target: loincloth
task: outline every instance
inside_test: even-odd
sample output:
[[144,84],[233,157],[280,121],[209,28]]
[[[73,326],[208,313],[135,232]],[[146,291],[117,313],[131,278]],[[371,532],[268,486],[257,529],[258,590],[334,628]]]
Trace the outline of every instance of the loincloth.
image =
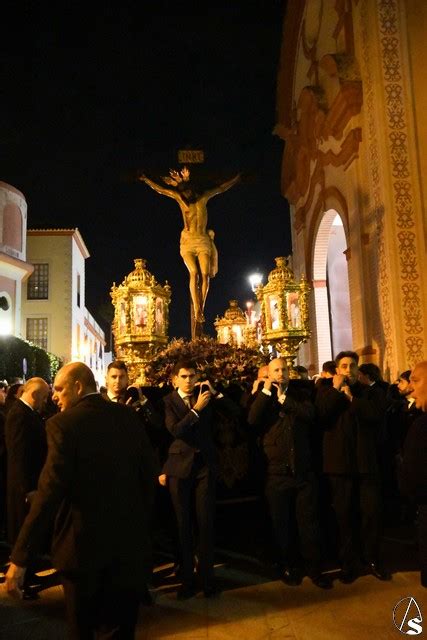
[[218,270],[218,255],[216,247],[213,240],[214,232],[210,230],[205,234],[194,234],[185,229],[181,232],[180,241],[180,254],[184,259],[186,254],[190,254],[197,258],[202,254],[208,254],[210,261],[210,277],[214,277]]

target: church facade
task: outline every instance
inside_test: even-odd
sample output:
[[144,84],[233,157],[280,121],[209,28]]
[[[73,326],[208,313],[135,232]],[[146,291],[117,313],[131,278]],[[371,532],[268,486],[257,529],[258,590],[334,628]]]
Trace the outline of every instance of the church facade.
[[276,134],[284,140],[281,191],[290,203],[292,223],[293,265],[296,277],[304,273],[313,287],[310,306],[311,339],[300,351],[300,360],[314,371],[344,348],[359,352],[361,362],[376,362],[390,379],[427,357],[427,284],[426,241],[427,237],[426,190],[422,178],[427,175],[427,41],[423,27],[427,22],[427,4],[420,0],[302,0],[290,3],[284,19],[282,47],[278,78]]

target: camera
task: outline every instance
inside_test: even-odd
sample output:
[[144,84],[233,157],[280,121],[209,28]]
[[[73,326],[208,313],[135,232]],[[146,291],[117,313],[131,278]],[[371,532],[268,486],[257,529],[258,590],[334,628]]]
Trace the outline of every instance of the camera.
[[200,384],[199,389],[199,394],[201,394],[207,391],[210,391],[210,388],[208,383],[206,382],[204,382]]
[[139,400],[139,396],[138,389],[135,387],[130,387],[126,390],[125,397],[125,402],[126,402],[130,399],[131,399],[131,403],[138,402]]

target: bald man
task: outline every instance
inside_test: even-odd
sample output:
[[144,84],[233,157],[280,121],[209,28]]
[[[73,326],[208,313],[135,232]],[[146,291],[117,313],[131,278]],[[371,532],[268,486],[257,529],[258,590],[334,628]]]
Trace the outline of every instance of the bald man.
[[269,363],[262,388],[257,392],[248,414],[248,423],[259,429],[266,466],[265,494],[269,509],[278,554],[277,561],[284,581],[291,586],[300,585],[304,573],[299,564],[300,552],[305,562],[304,568],[316,586],[326,589],[331,587],[331,581],[321,571],[320,535],[317,513],[317,483],[315,478],[311,447],[314,424],[314,406],[311,400],[311,388],[305,381],[297,380],[290,381],[288,368],[284,359],[276,358]]
[[30,379],[25,383],[21,397],[12,405],[7,417],[5,425],[5,436],[7,456],[7,532],[9,544],[14,544],[28,511],[28,505],[27,496],[37,488],[38,479],[46,458],[46,443],[44,421],[40,415],[46,404],[50,391],[48,384],[41,378],[35,377]]
[[427,361],[422,361],[416,365],[410,376],[410,382],[412,389],[411,395],[415,401],[416,407],[424,413],[413,422],[406,438],[404,446],[402,477],[402,486],[404,493],[410,497],[416,502],[418,509],[418,544],[422,586],[427,587]]
[[154,488],[155,472],[152,452],[146,435],[136,415],[125,406],[104,400],[97,391],[94,377],[90,369],[81,363],[72,363],[62,368],[55,377],[53,398],[61,411],[47,421],[48,454],[31,507],[11,554],[12,562],[6,576],[6,590],[12,595],[19,594],[27,566],[49,527],[55,521],[52,545],[53,566],[58,570],[63,585],[71,636],[77,638],[102,637],[133,638],[139,603],[139,589],[145,585],[150,567],[150,550],[148,522]]

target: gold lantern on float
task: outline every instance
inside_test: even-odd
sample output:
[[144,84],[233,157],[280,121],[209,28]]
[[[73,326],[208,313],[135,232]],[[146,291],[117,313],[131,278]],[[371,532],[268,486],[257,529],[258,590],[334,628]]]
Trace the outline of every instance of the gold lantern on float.
[[129,379],[132,384],[145,385],[145,368],[148,362],[158,349],[168,343],[169,306],[171,295],[171,289],[167,282],[162,286],[156,282],[155,278],[146,268],[146,261],[142,259],[134,259],[135,269],[125,277],[122,283],[118,286],[114,283],[110,293],[115,310],[113,324],[113,333],[115,341],[116,357],[125,361],[128,369]]
[[272,345],[286,361],[291,370],[300,345],[308,340],[310,336],[308,309],[308,297],[310,288],[303,275],[299,283],[295,280],[294,275],[288,264],[287,258],[283,257],[275,258],[276,268],[271,271],[266,285],[259,284],[256,289],[256,294],[261,307],[262,339],[264,344]]
[[225,312],[222,318],[217,317],[214,323],[215,328],[217,332],[217,341],[221,344],[230,344],[239,347],[246,343],[245,338],[245,331],[248,325],[246,316],[242,309],[238,305],[238,300],[229,300],[230,307]]

